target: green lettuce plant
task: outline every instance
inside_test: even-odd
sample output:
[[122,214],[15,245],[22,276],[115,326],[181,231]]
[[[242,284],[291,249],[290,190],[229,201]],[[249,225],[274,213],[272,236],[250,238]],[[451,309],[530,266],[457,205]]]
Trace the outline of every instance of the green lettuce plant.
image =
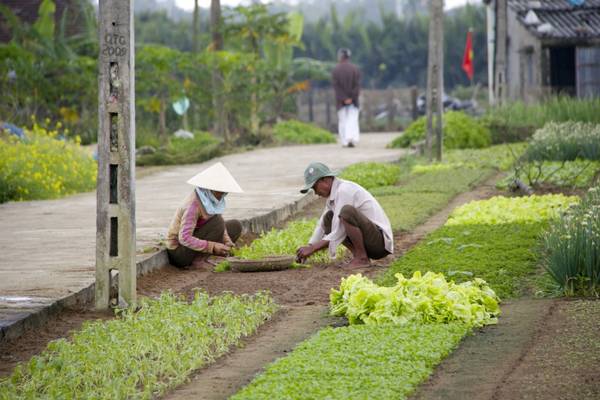
[[560,194],[555,195],[535,195],[523,197],[513,197],[495,196],[488,200],[474,201],[468,203],[455,209],[451,214],[446,224],[447,226],[477,224],[503,224],[517,222],[521,223],[542,221],[559,217],[561,213],[565,211],[571,206],[579,202],[578,196],[567,196]]
[[[234,250],[233,255],[242,259],[254,260],[270,256],[283,255],[295,255],[298,248],[307,244],[313,232],[317,222],[317,219],[294,221],[288,224],[285,229],[276,229],[274,228],[267,232],[261,234],[259,238],[255,240],[250,244]],[[308,264],[317,263],[326,263],[331,261],[326,249],[312,255],[307,261]],[[341,257],[344,252],[343,246],[339,246],[338,249],[337,257]]]
[[497,318],[500,314],[499,299],[485,281],[478,278],[458,284],[447,280],[442,273],[427,272],[423,276],[420,271],[415,271],[411,278],[406,278],[400,273],[395,275],[397,281],[394,286],[379,286],[360,274],[350,276],[342,279],[339,290],[332,289],[330,295],[331,315],[347,317],[350,324],[392,324],[401,325],[414,321],[425,323],[446,323],[457,321],[470,328],[497,323]]

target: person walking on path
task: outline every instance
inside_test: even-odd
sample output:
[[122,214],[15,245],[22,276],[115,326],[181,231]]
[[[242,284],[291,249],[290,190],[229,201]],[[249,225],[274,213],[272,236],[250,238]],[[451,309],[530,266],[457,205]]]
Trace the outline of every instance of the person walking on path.
[[308,245],[301,247],[297,250],[297,261],[303,262],[314,253],[328,247],[330,257],[335,257],[337,247],[342,244],[352,252],[353,258],[347,265],[351,267],[361,267],[370,265],[370,259],[381,259],[393,253],[393,235],[390,222],[383,209],[374,197],[365,189],[356,183],[335,177],[338,173],[332,172],[324,163],[317,162],[309,164],[304,173],[305,185],[301,192],[305,193],[312,188],[318,196],[327,198],[325,209],[317,224]]
[[360,82],[360,72],[357,66],[350,62],[351,51],[348,49],[343,48],[338,51],[338,63],[332,73],[332,85],[335,92],[338,117],[338,131],[341,144],[345,147],[354,147],[359,141],[360,130],[359,125],[359,104]]
[[225,198],[228,192],[239,193],[244,192],[224,165],[219,162],[186,181],[197,188],[186,198],[182,206],[176,211],[168,230],[166,245],[168,256],[171,264],[180,268],[185,268],[191,265],[197,267],[202,265],[210,255],[227,256],[242,232],[242,224],[237,220],[230,220],[225,222],[222,216],[226,206]]

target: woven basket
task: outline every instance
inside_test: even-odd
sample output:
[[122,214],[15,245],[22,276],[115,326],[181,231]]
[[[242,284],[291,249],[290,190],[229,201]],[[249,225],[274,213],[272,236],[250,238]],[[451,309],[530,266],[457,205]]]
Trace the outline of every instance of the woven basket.
[[272,257],[267,257],[257,260],[244,260],[236,258],[229,258],[228,260],[230,264],[231,270],[239,272],[256,272],[275,271],[284,270],[290,268],[295,260],[295,256],[270,256]]

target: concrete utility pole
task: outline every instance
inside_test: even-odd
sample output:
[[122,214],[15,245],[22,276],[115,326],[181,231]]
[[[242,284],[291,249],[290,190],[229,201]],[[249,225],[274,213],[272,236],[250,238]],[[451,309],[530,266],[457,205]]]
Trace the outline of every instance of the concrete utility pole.
[[[444,5],[443,0],[429,0],[429,7],[430,22],[429,29],[428,58],[427,89],[426,97],[427,113],[427,124],[426,147],[428,156],[431,161],[432,157],[432,145],[434,134],[436,139],[436,157],[438,161],[442,161],[442,154],[443,134],[442,130],[443,106],[443,7]],[[435,127],[433,125],[433,117],[434,113],[436,114]]]
[[99,0],[99,108],[97,202],[96,269],[95,304],[98,309],[108,308],[111,282],[111,271],[118,271],[119,305],[134,305],[136,301],[136,274],[135,251],[136,236],[135,225],[135,118],[133,0]]
[[507,35],[507,0],[496,0],[496,20],[495,73],[494,81],[495,95],[495,105],[501,105],[506,102],[507,92],[506,81]]

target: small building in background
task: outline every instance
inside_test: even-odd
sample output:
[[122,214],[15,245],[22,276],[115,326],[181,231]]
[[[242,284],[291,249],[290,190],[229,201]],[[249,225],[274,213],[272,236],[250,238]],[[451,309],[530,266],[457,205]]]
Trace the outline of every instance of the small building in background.
[[[494,47],[488,54],[494,54],[491,73],[494,77],[494,91],[496,99],[534,101],[552,94],[563,94],[581,98],[592,97],[600,97],[600,0],[492,0],[488,5],[488,26],[488,35],[492,36],[489,44]],[[498,45],[504,36],[505,46]],[[498,54],[503,46],[506,54]],[[506,7],[503,13],[499,7]],[[506,21],[501,20],[505,14]]]

